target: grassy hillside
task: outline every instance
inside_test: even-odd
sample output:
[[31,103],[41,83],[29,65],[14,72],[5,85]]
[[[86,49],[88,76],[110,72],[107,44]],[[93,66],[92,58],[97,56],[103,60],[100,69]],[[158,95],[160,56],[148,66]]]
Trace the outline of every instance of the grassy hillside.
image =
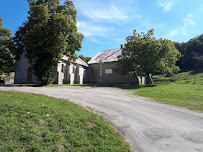
[[160,102],[162,102],[179,106],[181,106],[189,108],[189,109],[203,112],[203,73],[188,71],[189,72],[184,72],[177,74],[174,75],[170,77],[158,76],[153,77],[155,85],[149,86],[141,86],[140,88],[134,89],[133,89],[136,93],[138,95],[152,98]]
[[114,129],[110,125],[103,117],[92,113],[80,106],[60,99],[57,99],[41,95],[0,91],[0,151],[5,152],[15,151],[22,152],[33,152],[35,151],[40,152],[63,151],[75,152],[88,151],[113,151],[111,152],[120,151],[120,152],[127,151],[131,151],[129,146],[122,138],[120,134]]

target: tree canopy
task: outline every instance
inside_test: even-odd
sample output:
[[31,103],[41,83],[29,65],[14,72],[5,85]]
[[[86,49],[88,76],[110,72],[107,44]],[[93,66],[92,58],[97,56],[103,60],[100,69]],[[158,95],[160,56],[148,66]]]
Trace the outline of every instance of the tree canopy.
[[80,58],[87,63],[87,62],[91,60],[91,57],[84,57],[83,55],[79,55]]
[[151,29],[147,34],[144,34],[144,32],[140,33],[136,33],[136,30],[134,30],[133,35],[126,38],[127,43],[125,45],[123,49],[122,54],[119,58],[118,64],[119,64],[120,71],[124,74],[131,74],[131,75],[135,74],[141,76],[145,76],[149,77],[151,73],[151,75],[153,75],[159,73],[163,74],[166,73],[171,73],[179,71],[179,69],[176,65],[176,61],[179,59],[180,55],[181,55],[179,51],[175,48],[174,43],[169,40],[165,39],[156,39],[153,35],[155,30]]
[[76,58],[75,51],[80,51],[83,38],[83,35],[77,31],[77,25],[76,27],[77,17],[77,13],[71,0],[66,0],[62,6],[59,0],[28,0],[30,8],[28,19],[29,20],[22,25],[16,33],[14,40],[15,46],[16,57],[18,58],[24,53],[28,59],[34,70],[34,73],[42,84],[47,84],[53,82],[56,76],[55,70],[59,61],[65,54],[71,60]]
[[182,57],[181,58],[178,62],[177,65],[182,69],[188,70],[196,68],[203,67],[203,34],[201,34],[201,35],[189,40],[189,41],[185,43],[181,43],[175,42],[175,45],[178,50],[182,53]]
[[11,30],[7,29],[8,28],[3,28],[2,18],[0,18],[0,73],[4,73],[8,74],[14,70],[14,59],[12,47],[12,43],[11,41],[12,35]]

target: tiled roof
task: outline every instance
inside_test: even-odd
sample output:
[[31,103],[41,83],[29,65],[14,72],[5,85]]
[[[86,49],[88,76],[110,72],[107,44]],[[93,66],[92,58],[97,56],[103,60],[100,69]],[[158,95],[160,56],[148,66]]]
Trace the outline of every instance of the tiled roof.
[[100,61],[104,63],[105,62],[113,62],[118,61],[118,56],[121,55],[122,51],[122,49],[113,49],[111,50],[101,51],[88,62],[88,64],[100,63]]
[[[77,64],[85,66],[85,67],[89,67],[87,63],[80,58],[79,57],[72,63],[77,63]],[[65,56],[61,59],[66,60],[70,59],[68,58],[70,57]]]
[[80,58],[78,57],[74,63],[76,63],[80,65],[82,65],[88,67],[89,67],[87,63]]

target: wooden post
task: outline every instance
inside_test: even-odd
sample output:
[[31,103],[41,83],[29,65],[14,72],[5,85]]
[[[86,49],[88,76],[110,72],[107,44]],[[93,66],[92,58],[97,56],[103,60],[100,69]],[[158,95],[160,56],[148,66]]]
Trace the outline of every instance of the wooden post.
[[102,76],[103,76],[102,69],[103,71],[102,66],[102,60],[100,60],[99,68],[98,73],[99,78],[98,82],[99,84],[103,84],[103,81]]

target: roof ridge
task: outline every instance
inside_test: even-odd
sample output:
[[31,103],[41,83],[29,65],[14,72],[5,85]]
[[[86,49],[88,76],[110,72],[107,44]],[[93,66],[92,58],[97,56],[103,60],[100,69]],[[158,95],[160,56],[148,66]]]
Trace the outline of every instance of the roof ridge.
[[119,48],[115,49],[111,49],[100,51],[98,52],[102,52],[114,50],[119,50]]
[[[106,59],[113,55],[122,49],[118,49],[118,50],[114,52],[106,57],[104,58]],[[115,50],[116,50],[116,49],[115,48]]]
[[97,55],[92,58],[88,63],[89,64],[99,63],[102,59],[102,62],[111,62],[118,61],[118,57],[117,56],[121,54],[119,53],[123,50],[120,48],[118,49],[114,49],[103,51],[98,52]]

